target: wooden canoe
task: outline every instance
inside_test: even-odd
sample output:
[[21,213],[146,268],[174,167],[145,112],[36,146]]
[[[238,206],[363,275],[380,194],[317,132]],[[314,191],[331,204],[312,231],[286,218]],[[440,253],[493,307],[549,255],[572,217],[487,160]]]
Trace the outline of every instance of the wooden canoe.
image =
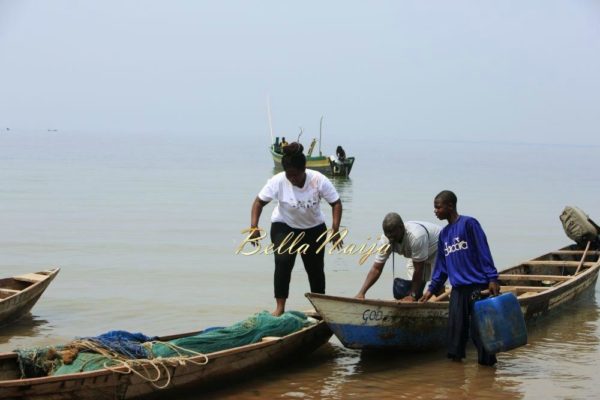
[[[345,347],[357,349],[396,349],[406,351],[418,351],[442,347],[445,345],[448,310],[448,299],[451,293],[450,289],[445,293],[426,303],[399,303],[395,301],[346,298],[310,293],[306,295],[315,308]],[[501,292],[511,292],[516,295],[526,321],[531,321],[539,317],[553,313],[561,306],[579,298],[585,293],[593,292],[597,280],[600,267],[600,251],[593,249],[587,252],[573,245],[557,251],[551,252],[500,272]]]
[[28,313],[61,269],[55,268],[48,270],[16,276],[10,278],[0,279],[0,324],[5,324],[15,320]]
[[[238,379],[278,362],[294,360],[297,356],[311,352],[327,342],[333,334],[321,318],[317,323],[282,337],[266,337],[260,342],[239,347],[198,356],[190,357],[188,362],[167,366],[168,374],[163,370],[162,378],[154,384],[158,386],[165,385],[171,379],[165,389],[160,389],[133,373],[127,373],[126,367],[115,368],[113,372],[107,369],[66,375],[24,379],[20,379],[16,353],[0,353],[0,399],[39,400],[62,400],[83,399],[87,400],[118,399],[130,399],[148,396],[165,398],[177,391],[203,386],[227,379]],[[157,340],[166,341],[194,334],[199,332],[193,332],[184,334],[161,337]],[[142,369],[138,368],[139,372],[144,373]],[[197,365],[206,361],[205,365]]]

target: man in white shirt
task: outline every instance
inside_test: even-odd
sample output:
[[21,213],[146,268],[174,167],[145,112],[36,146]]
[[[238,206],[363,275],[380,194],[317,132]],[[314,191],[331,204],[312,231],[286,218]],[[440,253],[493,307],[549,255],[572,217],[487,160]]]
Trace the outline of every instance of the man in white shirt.
[[410,294],[400,300],[406,302],[412,302],[418,300],[422,293],[426,281],[430,280],[437,252],[438,238],[442,227],[432,223],[420,221],[408,221],[404,223],[399,214],[392,212],[386,215],[382,224],[384,233],[377,244],[378,248],[385,245],[390,244],[385,254],[377,253],[373,264],[359,292],[355,297],[360,299],[364,299],[367,291],[379,278],[387,260],[393,252],[400,254],[409,259],[407,263],[407,277],[412,280]]

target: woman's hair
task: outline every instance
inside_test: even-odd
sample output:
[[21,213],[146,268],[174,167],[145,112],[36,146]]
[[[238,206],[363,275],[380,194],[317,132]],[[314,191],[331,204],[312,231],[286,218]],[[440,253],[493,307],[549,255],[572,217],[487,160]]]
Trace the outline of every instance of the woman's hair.
[[301,169],[305,169],[306,165],[306,158],[303,152],[303,147],[300,143],[296,142],[292,142],[282,148],[283,155],[282,160],[282,166],[285,171],[290,167]]

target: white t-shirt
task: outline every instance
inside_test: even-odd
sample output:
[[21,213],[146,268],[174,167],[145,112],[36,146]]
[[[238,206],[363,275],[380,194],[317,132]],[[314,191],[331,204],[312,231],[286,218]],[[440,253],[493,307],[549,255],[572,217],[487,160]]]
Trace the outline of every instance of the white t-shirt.
[[308,229],[319,225],[325,222],[323,214],[320,207],[320,200],[325,199],[329,204],[339,200],[339,196],[335,188],[329,179],[319,172],[313,170],[305,169],[306,177],[304,187],[300,188],[292,185],[286,177],[284,172],[279,173],[269,179],[258,195],[259,199],[267,202],[277,198],[278,203],[272,214],[271,222],[283,222],[293,228],[300,229]]
[[[405,234],[401,243],[394,243],[385,254],[376,253],[375,262],[381,263],[385,263],[389,257],[392,251],[394,251],[415,262],[422,262],[427,260],[431,257],[435,257],[437,253],[438,238],[442,228],[435,224],[427,222],[418,221],[408,221],[404,223],[405,229]],[[376,246],[379,247],[389,243],[388,237],[382,235]]]

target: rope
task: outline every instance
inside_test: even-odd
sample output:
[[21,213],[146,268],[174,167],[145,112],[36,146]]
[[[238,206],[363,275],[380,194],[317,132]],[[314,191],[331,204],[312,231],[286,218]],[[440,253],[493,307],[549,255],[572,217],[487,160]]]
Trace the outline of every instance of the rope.
[[[207,364],[209,360],[206,355],[192,350],[177,346],[168,342],[155,341],[144,343],[143,346],[147,348],[151,355],[151,349],[154,344],[160,344],[165,346],[177,353],[177,356],[164,358],[160,357],[148,359],[129,359],[116,352],[87,339],[78,339],[70,343],[69,348],[73,348],[90,351],[112,360],[103,364],[104,367],[112,372],[125,375],[133,373],[141,379],[151,384],[158,389],[165,389],[170,385],[172,376],[168,367],[184,366],[188,363],[198,366],[202,366]],[[156,383],[164,377],[166,375],[166,382],[161,385]],[[203,357],[199,362],[189,358],[198,356]],[[118,365],[108,365],[109,362],[113,362]],[[161,366],[164,371],[164,375],[161,371]],[[143,368],[143,373],[138,370]],[[152,376],[155,372],[157,376]],[[148,369],[151,365],[152,369]]]

